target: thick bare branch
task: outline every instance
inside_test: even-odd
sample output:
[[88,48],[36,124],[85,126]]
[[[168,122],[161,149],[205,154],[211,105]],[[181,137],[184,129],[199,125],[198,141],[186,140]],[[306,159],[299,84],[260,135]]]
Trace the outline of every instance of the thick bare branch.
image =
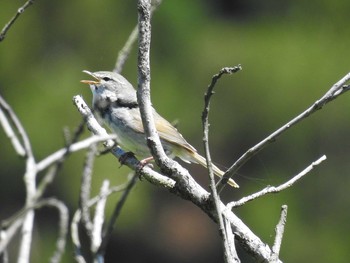
[[148,145],[157,164],[162,170],[167,169],[165,164],[171,162],[171,161],[166,155],[160,141],[157,130],[156,130],[154,118],[152,110],[150,95],[150,82],[151,78],[150,73],[150,53],[151,31],[151,26],[150,22],[151,18],[151,0],[138,0],[138,23],[139,35],[138,70],[138,82],[137,99],[140,106],[140,111],[143,125]]

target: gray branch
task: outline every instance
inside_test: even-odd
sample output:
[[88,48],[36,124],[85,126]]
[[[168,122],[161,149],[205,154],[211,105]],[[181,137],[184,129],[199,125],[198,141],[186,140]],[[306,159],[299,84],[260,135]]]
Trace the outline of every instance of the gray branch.
[[286,182],[282,184],[277,187],[271,186],[269,186],[260,191],[245,197],[237,201],[231,202],[227,205],[228,209],[232,209],[232,208],[241,206],[251,201],[270,193],[277,193],[282,191],[292,186],[293,185],[317,166],[327,159],[325,155],[324,155],[303,170],[299,173]]
[[0,33],[0,42],[4,40],[8,31],[14,24],[19,17],[28,7],[34,3],[34,0],[27,0],[24,5],[19,8],[18,9],[15,15],[11,18],[9,22],[5,25]]
[[273,263],[277,261],[279,257],[279,254],[282,242],[284,231],[285,226],[287,218],[287,209],[288,209],[287,205],[283,205],[281,209],[281,212],[280,219],[277,225],[275,230],[276,232],[275,240],[272,248],[271,263]]
[[216,212],[218,216],[218,223],[220,234],[222,241],[224,250],[224,254],[225,262],[229,263],[234,262],[238,262],[234,259],[238,259],[237,253],[233,254],[235,252],[233,240],[230,240],[229,237],[233,238],[234,236],[231,231],[231,227],[229,226],[225,228],[224,220],[220,208],[220,198],[217,192],[210,153],[209,144],[209,118],[210,104],[210,100],[214,92],[213,90],[218,79],[224,74],[231,74],[242,69],[239,65],[238,67],[226,68],[221,69],[219,73],[214,75],[211,83],[208,87],[207,91],[204,97],[204,109],[202,114],[203,132],[203,140],[205,151],[205,155],[209,174],[211,195],[214,203]]
[[318,100],[311,106],[303,112],[293,119],[274,132],[263,140],[247,151],[228,169],[223,177],[219,182],[219,186],[220,192],[225,186],[224,182],[234,175],[243,165],[255,155],[268,145],[276,141],[276,139],[290,128],[308,117],[312,114],[321,109],[325,105],[339,96],[343,94],[349,90],[349,86],[344,84],[350,80],[350,72],[346,75],[336,83]]

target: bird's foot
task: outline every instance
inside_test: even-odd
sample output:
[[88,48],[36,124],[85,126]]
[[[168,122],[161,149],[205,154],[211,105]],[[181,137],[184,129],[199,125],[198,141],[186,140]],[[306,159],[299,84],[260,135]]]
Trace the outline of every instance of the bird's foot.
[[149,163],[155,159],[151,156],[152,157],[148,157],[144,159],[140,160],[138,165],[139,167],[137,168],[142,169],[144,166],[149,165],[153,168],[153,165]]

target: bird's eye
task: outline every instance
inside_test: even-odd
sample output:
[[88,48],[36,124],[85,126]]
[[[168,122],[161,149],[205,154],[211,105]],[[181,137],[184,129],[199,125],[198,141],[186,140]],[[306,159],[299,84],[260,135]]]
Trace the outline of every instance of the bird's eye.
[[105,81],[110,81],[112,79],[108,77],[106,77],[101,78]]

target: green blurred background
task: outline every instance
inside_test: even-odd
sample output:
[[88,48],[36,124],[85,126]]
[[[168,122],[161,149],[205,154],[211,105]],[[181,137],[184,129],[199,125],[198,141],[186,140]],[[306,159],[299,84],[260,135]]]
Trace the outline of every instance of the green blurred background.
[[[319,98],[350,69],[347,55],[350,43],[347,25],[350,2],[345,0],[294,1],[164,0],[153,17],[151,58],[152,100],[158,111],[169,120],[179,120],[178,130],[202,153],[201,113],[203,108],[203,95],[213,75],[222,67],[241,64],[244,70],[231,76],[225,76],[218,82],[210,113],[210,139],[213,159],[221,167],[228,167],[245,151],[306,108]],[[81,71],[85,69],[93,71],[113,69],[117,55],[137,21],[136,1],[91,0],[63,1],[40,1],[34,3],[20,18],[0,44],[0,92],[17,113],[29,135],[37,161],[64,146],[63,127],[73,130],[82,120],[72,102],[72,96],[82,94],[86,101],[91,102],[90,90],[78,81],[86,77]],[[239,171],[236,180],[242,187],[238,190],[226,189],[224,195],[226,201],[235,200],[269,185],[278,185],[303,169],[325,153],[329,159],[293,187],[279,194],[267,196],[234,211],[265,242],[271,245],[281,205],[289,205],[287,225],[280,258],[286,262],[348,262],[350,225],[349,172],[350,143],[348,139],[350,128],[348,116],[350,99],[347,93],[286,133],[275,143],[262,151]],[[222,262],[222,252],[216,226],[195,206],[151,185],[144,180],[137,184],[128,200],[116,227],[115,234],[107,252],[107,262]],[[23,205],[25,194],[23,183],[24,162],[18,158],[1,129],[0,137],[0,220],[9,217]],[[80,180],[84,157],[83,152],[71,156],[46,194],[67,202],[72,214],[77,209]],[[51,254],[57,232],[57,214],[48,208],[37,213],[31,262],[46,262]],[[104,179],[110,179],[112,186],[124,182],[129,171],[110,156],[102,156],[96,160],[93,182],[93,194],[97,193]],[[2,0],[0,6],[0,27],[5,25],[23,1]],[[137,81],[136,49],[134,49],[122,72],[135,86]],[[204,169],[195,165],[187,166],[203,186],[208,184]],[[63,262],[73,262],[70,238]],[[111,213],[118,196],[109,199],[107,215]],[[241,251],[242,263],[252,261]],[[15,256],[17,243],[13,243],[11,254]]]

